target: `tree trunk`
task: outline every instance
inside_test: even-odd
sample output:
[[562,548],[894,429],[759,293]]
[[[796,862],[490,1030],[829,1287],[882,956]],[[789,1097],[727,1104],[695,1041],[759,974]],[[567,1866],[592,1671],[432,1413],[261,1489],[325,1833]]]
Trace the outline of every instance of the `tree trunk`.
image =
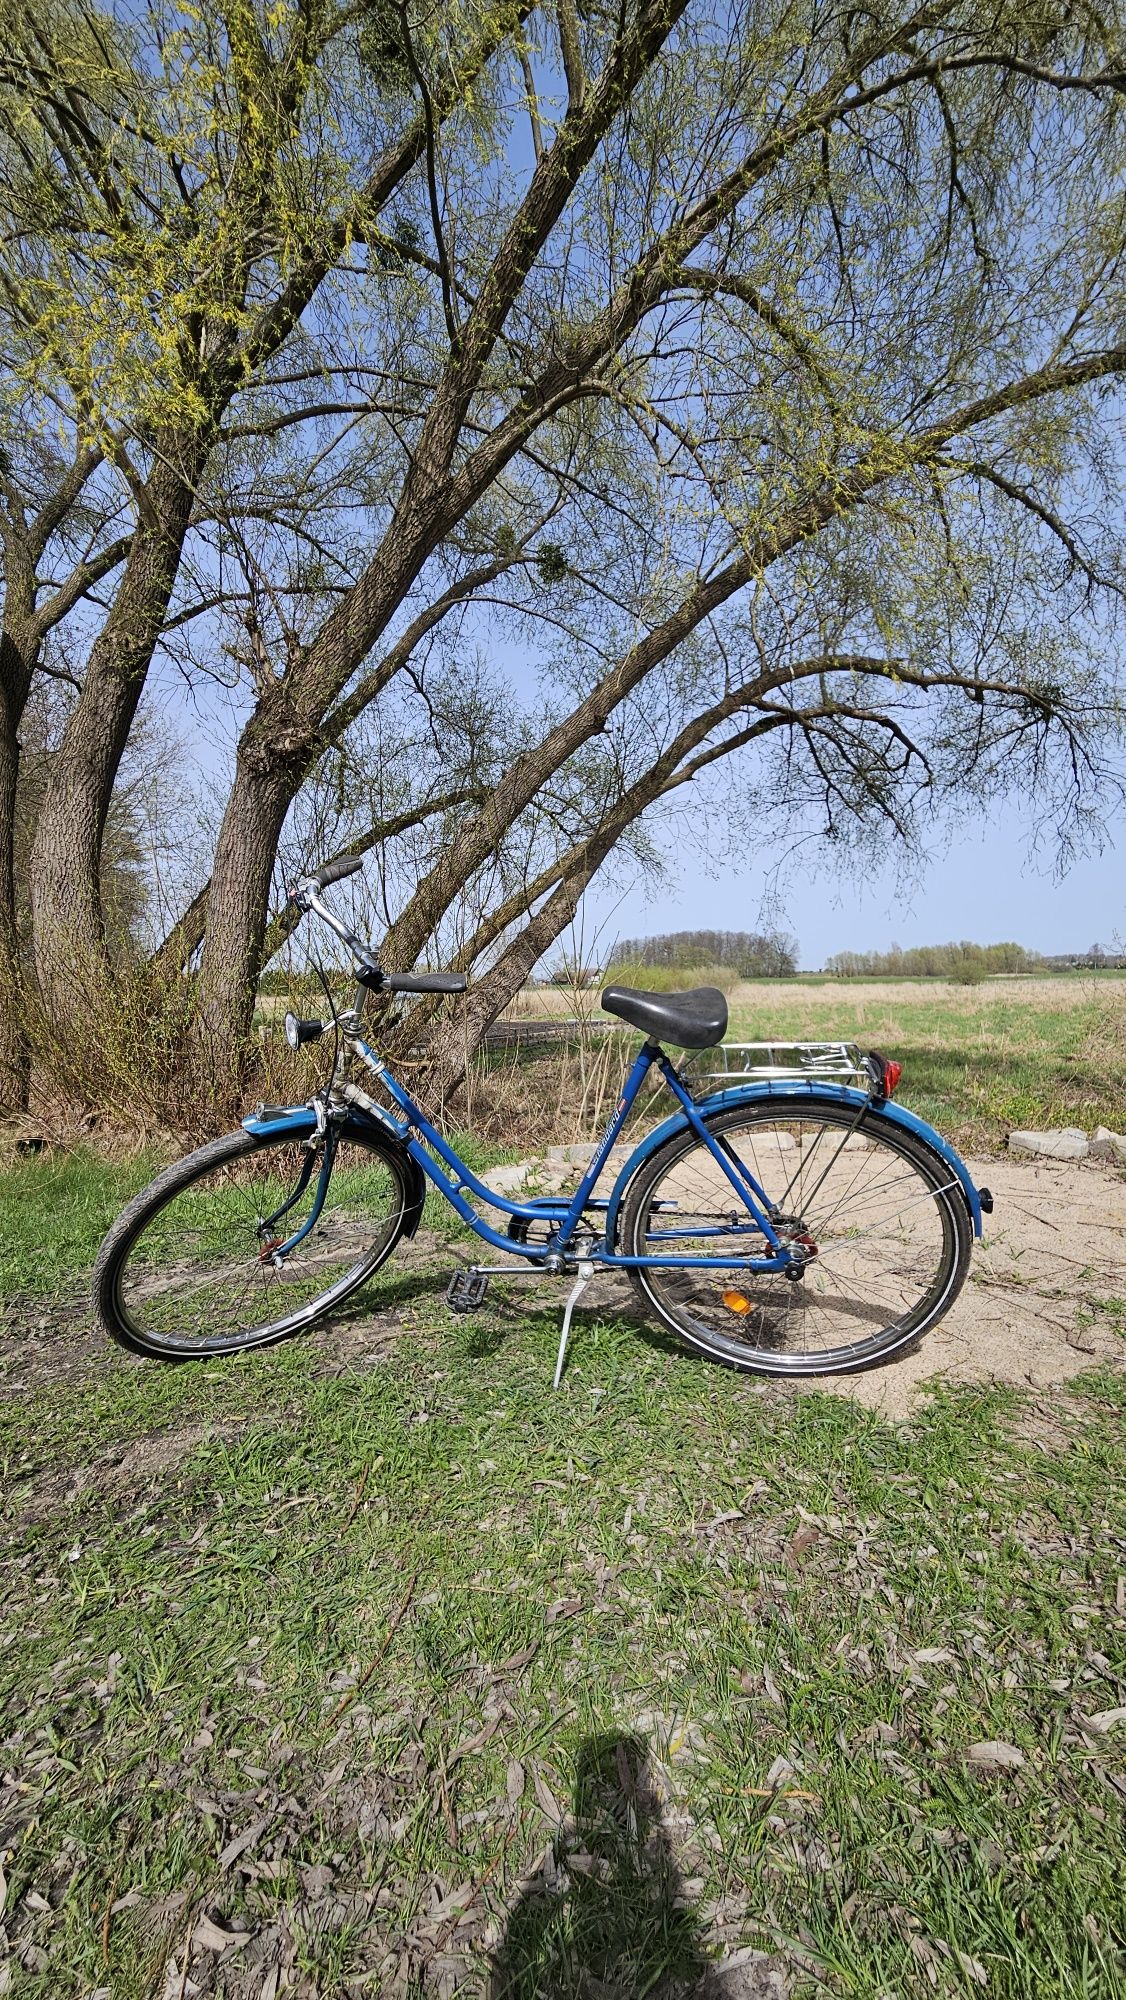
[[30,1060],[26,1029],[26,1005],[16,910],[14,847],[17,788],[19,769],[19,741],[5,683],[0,679],[0,1112],[24,1111],[27,1107],[30,1082]]
[[27,1108],[30,1085],[30,1051],[27,1029],[27,998],[17,918],[15,863],[16,820],[20,758],[19,730],[39,654],[39,638],[34,626],[34,578],[32,569],[14,554],[11,542],[5,552],[5,618],[0,640],[0,1111],[22,1111]]
[[200,1001],[193,1032],[194,1089],[200,1102],[217,1108],[236,1095],[245,1064],[258,975],[261,963],[271,883],[278,843],[288,808],[315,747],[310,730],[292,715],[284,688],[280,684],[262,699],[241,738],[234,779],[218,839],[208,899],[206,929],[200,973]]
[[143,511],[111,610],[91,652],[82,691],[53,762],[32,852],[31,881],[35,962],[42,999],[58,1033],[81,1031],[84,1000],[109,993],[110,973],[99,884],[102,838],[117,774],[175,582],[206,446],[195,438],[162,443],[146,487]]

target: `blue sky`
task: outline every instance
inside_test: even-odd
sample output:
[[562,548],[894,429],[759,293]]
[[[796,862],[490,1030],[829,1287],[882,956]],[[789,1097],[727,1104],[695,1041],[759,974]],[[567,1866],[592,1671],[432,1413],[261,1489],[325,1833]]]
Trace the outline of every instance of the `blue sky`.
[[[1013,803],[968,834],[948,825],[936,841],[936,856],[920,875],[907,876],[894,853],[879,873],[851,881],[823,874],[790,882],[776,920],[799,939],[801,967],[815,970],[830,954],[847,949],[876,949],[965,939],[983,943],[1012,939],[1046,953],[1086,949],[1096,941],[1111,949],[1118,937],[1126,940],[1126,824],[1111,829],[1118,843],[1075,863],[1062,879],[1055,874],[1052,850],[1029,854],[1029,831]],[[745,869],[723,866],[710,876],[693,852],[660,883],[645,882],[627,891],[594,883],[580,919],[582,936],[610,943],[615,935],[638,936],[697,926],[755,929],[761,920],[767,876],[778,856],[768,852]]]

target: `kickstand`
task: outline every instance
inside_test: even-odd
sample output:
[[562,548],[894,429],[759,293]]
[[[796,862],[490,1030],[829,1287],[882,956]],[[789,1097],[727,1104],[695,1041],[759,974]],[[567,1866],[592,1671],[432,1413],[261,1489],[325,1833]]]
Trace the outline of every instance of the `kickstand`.
[[574,1308],[594,1276],[594,1266],[588,1260],[579,1264],[576,1282],[565,1306],[553,1386],[557,1391],[561,1382]]

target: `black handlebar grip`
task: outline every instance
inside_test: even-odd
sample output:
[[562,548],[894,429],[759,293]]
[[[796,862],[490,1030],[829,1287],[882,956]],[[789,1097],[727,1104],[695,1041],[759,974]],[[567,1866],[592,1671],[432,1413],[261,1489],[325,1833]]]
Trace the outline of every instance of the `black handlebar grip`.
[[384,975],[384,985],[387,990],[404,993],[460,993],[466,991],[468,982],[465,975],[451,972],[419,975],[390,973]]
[[311,873],[321,890],[363,868],[362,858],[354,855],[343,855],[320,866]]

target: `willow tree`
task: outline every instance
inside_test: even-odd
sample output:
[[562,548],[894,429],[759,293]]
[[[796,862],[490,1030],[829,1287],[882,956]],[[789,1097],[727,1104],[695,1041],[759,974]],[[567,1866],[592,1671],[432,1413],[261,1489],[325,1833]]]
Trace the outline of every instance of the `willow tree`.
[[[76,993],[108,971],[97,862],[115,779],[155,650],[166,627],[192,530],[207,514],[228,405],[295,340],[320,285],[358,236],[378,237],[381,217],[454,108],[472,125],[475,81],[521,17],[519,6],[444,6],[411,43],[413,64],[436,72],[423,112],[397,84],[405,55],[382,6],[336,8],[310,0],[287,7],[152,8],[144,18],[71,0],[6,6],[0,76],[5,253],[0,278],[11,416],[32,414],[44,436],[60,434],[72,464],[112,463],[131,504],[118,575],[87,649],[79,696],[40,816],[32,872],[36,964],[45,1000],[61,1024],[76,1014]],[[31,576],[47,550],[42,521],[31,521],[25,541]],[[7,570],[22,591],[14,553]]]
[[[100,935],[92,860],[123,739],[193,548],[202,641],[240,663],[246,713],[211,874],[171,947],[202,950],[195,1043],[204,1076],[243,1039],[264,946],[274,857],[308,786],[372,719],[428,692],[419,662],[472,603],[527,642],[543,678],[494,768],[469,770],[458,814],[406,872],[388,931],[389,964],[456,943],[483,976],[437,1061],[441,1069],[566,922],[591,875],[641,823],[726,769],[725,810],[749,838],[774,814],[838,845],[880,826],[910,835],[929,799],[1036,781],[1065,829],[1091,807],[1117,706],[1103,656],[1120,573],[1114,528],[1116,381],[1122,369],[1121,19],[1056,5],[831,8],[686,0],[496,9],[253,7],[131,26],[106,54],[104,16],[67,42],[24,0],[4,99],[22,199],[9,313],[24,369],[55,384],[72,426],[94,428],[136,499],[129,553],[94,644],[36,856],[37,958],[48,999],[65,1011],[75,940],[96,958]],[[33,222],[33,176],[57,189],[58,225]]]
[[[1119,558],[1109,531],[1080,517],[1115,482],[1104,392],[1121,371],[1122,162],[1117,23],[1060,10],[934,8],[867,12],[683,8],[622,101],[621,69],[634,68],[644,17],[612,37],[589,21],[555,122],[540,108],[526,173],[505,172],[506,202],[422,175],[416,221],[434,265],[424,330],[425,394],[395,439],[402,459],[354,578],[314,634],[285,659],[245,731],[211,885],[200,1025],[214,1048],[238,1041],[260,949],[272,846],[296,784],[329,734],[382,697],[403,658],[387,640],[406,595],[472,508],[504,481],[528,496],[567,467],[567,498],[553,530],[565,550],[572,605],[568,658],[555,660],[551,726],[531,741],[414,887],[389,930],[388,963],[410,963],[430,945],[454,904],[575,758],[615,731],[652,746],[643,769],[627,739],[596,822],[537,876],[506,947],[510,981],[526,971],[622,832],[720,741],[745,756],[784,739],[787,787],[822,799],[827,836],[874,818],[901,829],[919,789],[1061,779],[1064,812],[1081,812],[1117,698],[1084,652],[1083,593],[1118,590]],[[585,494],[613,506],[614,470],[643,442],[650,494],[639,545],[590,560]],[[611,577],[616,615],[583,632],[580,611]],[[476,1020],[506,985],[500,971],[462,1013]],[[679,694],[660,742],[652,738],[671,685]],[[481,949],[495,950],[500,932],[489,915]]]

